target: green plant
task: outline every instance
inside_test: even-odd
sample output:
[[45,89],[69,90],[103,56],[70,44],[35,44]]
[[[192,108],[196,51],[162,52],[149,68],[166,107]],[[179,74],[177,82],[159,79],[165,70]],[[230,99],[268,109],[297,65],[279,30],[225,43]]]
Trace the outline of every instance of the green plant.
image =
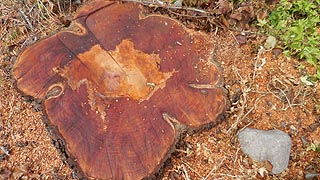
[[317,70],[315,74],[310,76],[312,81],[320,80],[320,0],[304,0],[294,1],[284,0],[280,0],[280,3],[276,7],[270,14],[267,22],[263,22],[263,20],[258,20],[258,25],[264,27],[268,34],[275,36],[282,42],[282,48],[284,49],[284,53],[291,56],[295,56],[301,59],[305,59],[309,63],[316,67]]
[[9,40],[13,40],[17,38],[19,36],[18,32],[15,31],[11,33],[9,37]]
[[316,151],[320,153],[320,143],[313,143],[313,142],[307,147],[307,151],[312,150],[312,151]]

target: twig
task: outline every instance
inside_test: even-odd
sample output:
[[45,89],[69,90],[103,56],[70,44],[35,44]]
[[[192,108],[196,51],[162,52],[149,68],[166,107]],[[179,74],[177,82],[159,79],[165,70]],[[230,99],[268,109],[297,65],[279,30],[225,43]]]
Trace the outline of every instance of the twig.
[[10,111],[9,112],[9,118],[11,118],[14,113],[13,106],[13,104],[15,97],[14,93],[12,93],[12,96],[10,101],[9,102]]
[[238,146],[236,153],[235,154],[235,159],[233,164],[235,167],[238,157],[238,153],[240,149]]
[[0,148],[4,153],[5,154],[8,156],[10,156],[10,152],[7,150],[8,149],[2,146],[0,146]]
[[[203,178],[203,176],[201,175],[195,170],[186,162],[182,161],[183,165],[184,165],[188,167],[191,171],[195,173],[198,177]],[[183,166],[183,167],[184,167],[185,166]],[[187,175],[188,175],[188,174],[187,173]]]
[[238,45],[240,45],[240,44],[236,38],[232,31],[230,31],[230,33],[233,38]]
[[233,70],[238,77],[239,77],[243,91],[242,97],[241,108],[240,106],[240,111],[237,115],[237,119],[236,120],[227,131],[228,134],[231,130],[237,129],[236,128],[238,125],[244,118],[246,116],[254,109],[252,108],[245,114],[244,115],[246,104],[247,106],[247,94],[250,90],[246,85],[247,80],[244,80],[242,76],[239,74],[238,69],[234,68],[233,69]]
[[181,165],[183,171],[183,175],[185,179],[186,180],[190,180],[189,174],[188,173],[184,165]]
[[[270,82],[267,86],[267,89],[273,96],[281,101],[283,101],[283,98],[285,98],[285,100],[288,104],[286,107],[283,103],[281,110],[287,110],[289,107],[293,113],[293,110],[294,112],[293,107],[298,106],[302,106],[305,98],[308,95],[305,93],[303,93],[302,98],[302,103],[297,104],[295,103],[294,103],[301,93],[301,92],[303,88],[304,87],[300,87],[298,91],[296,92],[295,92],[294,96],[290,101],[290,99],[285,91],[291,89],[277,77],[273,77],[272,81],[274,88],[275,89],[280,92],[275,92],[271,90],[270,91],[269,85],[270,87]],[[285,90],[284,90],[281,88],[276,86],[276,82],[280,83],[281,85],[285,87]],[[288,85],[289,83],[289,82],[284,80]]]
[[25,15],[27,14],[23,13],[25,12],[20,9],[19,10],[20,14],[22,15],[28,26],[29,30],[33,30],[33,27],[28,16]]
[[[276,88],[278,87],[275,88],[281,92],[281,93],[285,98],[288,104],[288,107],[290,107],[290,108],[293,113],[293,109],[290,101],[286,93],[280,88]],[[288,108],[286,106],[286,108],[282,108],[285,110]]]
[[171,9],[186,10],[192,11],[203,14],[205,15],[202,17],[209,17],[206,15],[210,13],[201,9],[196,8],[184,7],[178,7],[170,5],[167,4],[163,2],[158,0],[156,1],[151,1],[135,0],[123,0],[121,1],[128,2],[135,2],[139,3],[143,5],[152,6],[157,6],[162,7],[167,9]]
[[[121,1],[128,2],[134,2],[139,3],[146,6],[153,6],[165,8],[169,10],[172,13],[176,15],[181,16],[200,18],[204,18],[213,17],[208,15],[211,13],[202,9],[195,8],[189,7],[181,7],[173,6],[169,4],[163,2],[159,0],[155,1],[151,1],[135,0],[123,0]],[[202,14],[203,15],[195,16],[185,15],[177,13],[171,10],[184,10],[191,11]]]
[[221,159],[219,163],[213,168],[212,168],[205,178],[202,180],[207,180],[210,176],[212,173],[213,172],[218,170],[223,163],[226,158],[227,157],[223,157],[223,159]]
[[225,176],[234,178],[239,179],[240,177],[244,177],[242,176],[237,176],[239,175],[236,176],[228,174],[221,173],[217,173],[217,175]]

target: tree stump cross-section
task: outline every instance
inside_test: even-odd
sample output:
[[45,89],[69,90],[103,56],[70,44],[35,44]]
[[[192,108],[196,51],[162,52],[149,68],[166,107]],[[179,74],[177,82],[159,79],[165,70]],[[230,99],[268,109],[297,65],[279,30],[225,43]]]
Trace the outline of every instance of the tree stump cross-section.
[[188,30],[180,23],[167,17],[158,15],[143,15],[143,7],[134,3],[121,3],[113,1],[96,0],[85,6],[76,14],[74,27],[67,31],[62,31],[27,48],[19,57],[13,69],[13,76],[17,81],[17,87],[25,94],[43,101],[47,122],[50,126],[55,127],[59,136],[64,140],[66,150],[83,176],[89,179],[141,179],[150,176],[159,169],[170,153],[182,132],[190,128],[199,128],[216,121],[219,116],[224,112],[226,105],[226,99],[223,90],[219,87],[220,71],[211,59],[213,46],[209,38],[205,34]]

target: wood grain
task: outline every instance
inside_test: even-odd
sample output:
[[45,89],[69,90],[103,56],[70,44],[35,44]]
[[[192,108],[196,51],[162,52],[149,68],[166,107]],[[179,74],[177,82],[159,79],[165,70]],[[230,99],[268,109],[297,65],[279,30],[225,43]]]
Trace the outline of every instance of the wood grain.
[[66,149],[84,176],[90,179],[140,179],[150,176],[159,169],[170,153],[178,137],[188,128],[199,128],[216,120],[224,112],[226,104],[225,95],[222,89],[218,87],[220,76],[220,71],[211,59],[212,45],[206,35],[188,30],[178,22],[167,17],[156,15],[143,16],[142,7],[133,3],[121,3],[110,1],[97,0],[82,8],[75,17],[75,25],[81,31],[66,31],[60,32],[29,47],[20,55],[13,71],[13,75],[17,82],[17,87],[24,93],[43,101],[49,125],[55,126],[66,144]]

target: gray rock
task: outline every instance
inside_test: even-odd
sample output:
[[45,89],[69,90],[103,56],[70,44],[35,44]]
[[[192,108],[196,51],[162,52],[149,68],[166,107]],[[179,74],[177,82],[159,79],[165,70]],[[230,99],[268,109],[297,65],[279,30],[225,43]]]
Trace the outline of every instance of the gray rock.
[[278,130],[271,130],[267,131],[247,128],[239,132],[238,137],[240,144],[241,149],[244,153],[249,155],[249,157],[258,161],[263,161],[267,160],[273,165],[272,174],[276,174],[280,173],[286,169],[288,165],[291,146],[291,139],[289,135],[282,131]]

